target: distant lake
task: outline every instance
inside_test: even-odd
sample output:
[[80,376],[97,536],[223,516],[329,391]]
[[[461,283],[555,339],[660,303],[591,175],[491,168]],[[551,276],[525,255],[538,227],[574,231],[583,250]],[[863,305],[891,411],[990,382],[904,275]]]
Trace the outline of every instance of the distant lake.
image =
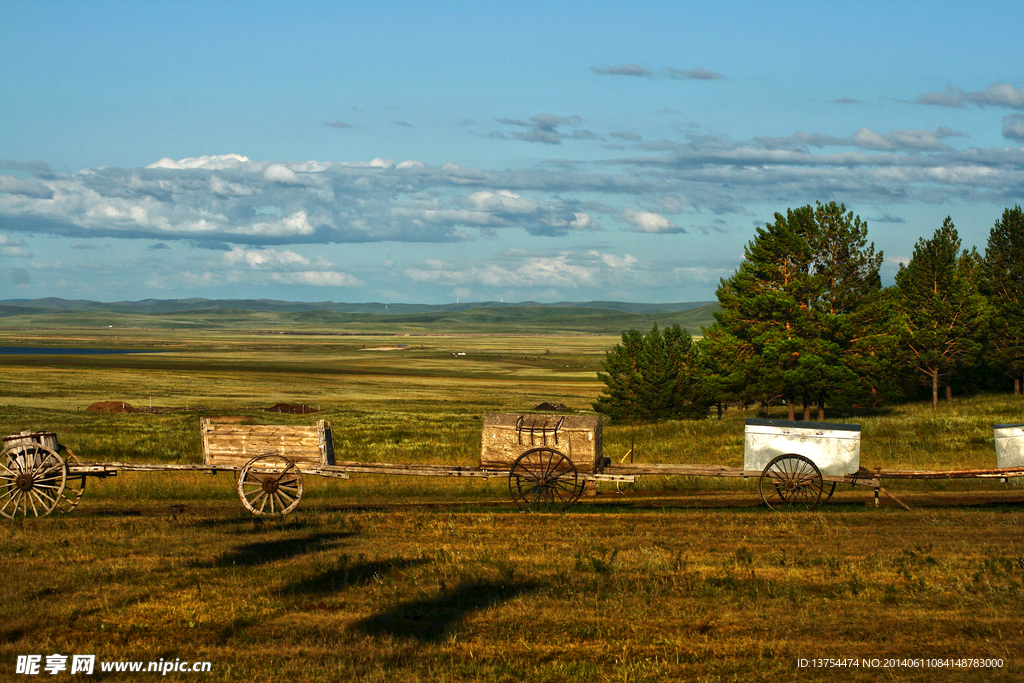
[[139,350],[106,349],[92,348],[70,348],[64,347],[60,348],[54,347],[22,347],[0,346],[0,355],[99,355],[122,354],[157,353],[161,351]]

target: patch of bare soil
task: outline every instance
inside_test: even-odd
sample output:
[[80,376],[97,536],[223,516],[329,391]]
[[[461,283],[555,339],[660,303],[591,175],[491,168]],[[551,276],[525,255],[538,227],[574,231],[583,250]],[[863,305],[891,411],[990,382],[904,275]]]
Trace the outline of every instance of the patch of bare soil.
[[307,414],[319,412],[318,409],[302,404],[279,403],[263,410],[269,412],[289,414]]
[[85,409],[88,412],[113,413],[135,413],[139,411],[130,404],[122,401],[105,401],[93,403]]

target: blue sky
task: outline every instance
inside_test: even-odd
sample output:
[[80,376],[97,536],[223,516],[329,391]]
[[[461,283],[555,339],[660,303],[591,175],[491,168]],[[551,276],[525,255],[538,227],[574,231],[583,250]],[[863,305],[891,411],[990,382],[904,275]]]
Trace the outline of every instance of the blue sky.
[[836,199],[868,221],[871,239],[885,252],[887,282],[920,236],[930,235],[950,214],[966,244],[983,250],[989,229],[1005,207],[1024,203],[1024,5],[1017,3],[573,2],[462,3],[20,2],[0,0],[0,298],[60,297],[112,300],[203,296],[347,301],[562,300],[696,301],[713,299],[719,278],[732,274],[754,229],[788,207]]

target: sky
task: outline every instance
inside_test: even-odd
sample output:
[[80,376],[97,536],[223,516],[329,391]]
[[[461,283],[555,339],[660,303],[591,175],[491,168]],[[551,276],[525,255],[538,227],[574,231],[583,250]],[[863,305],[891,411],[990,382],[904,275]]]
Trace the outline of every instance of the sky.
[[360,302],[585,301],[675,302],[713,300],[720,278],[732,275],[756,229],[791,207],[836,200],[868,222],[870,239],[884,252],[883,282],[951,215],[965,246],[984,250],[989,230],[1005,209],[1024,202],[1024,3],[1016,2],[390,2],[65,2],[0,0],[0,299],[55,297],[109,301],[198,297]]

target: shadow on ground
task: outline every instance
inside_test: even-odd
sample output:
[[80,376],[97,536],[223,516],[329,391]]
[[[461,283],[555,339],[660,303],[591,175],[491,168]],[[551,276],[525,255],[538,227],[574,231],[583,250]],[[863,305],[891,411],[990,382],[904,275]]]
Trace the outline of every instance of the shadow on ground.
[[388,635],[401,638],[410,638],[422,642],[438,642],[444,639],[461,624],[468,615],[538,589],[541,585],[533,582],[511,583],[474,582],[466,584],[435,597],[403,603],[385,612],[373,615],[356,623],[353,628],[371,635]]
[[312,534],[300,537],[291,537],[242,545],[209,562],[198,563],[198,566],[211,567],[238,566],[253,566],[333,548],[340,540],[353,536],[351,532],[330,532]]
[[342,555],[336,566],[316,576],[291,584],[283,589],[284,593],[295,593],[317,595],[322,595],[346,590],[348,587],[362,585],[392,572],[424,564],[427,560],[419,559],[396,558],[378,561],[352,563],[347,555]]

